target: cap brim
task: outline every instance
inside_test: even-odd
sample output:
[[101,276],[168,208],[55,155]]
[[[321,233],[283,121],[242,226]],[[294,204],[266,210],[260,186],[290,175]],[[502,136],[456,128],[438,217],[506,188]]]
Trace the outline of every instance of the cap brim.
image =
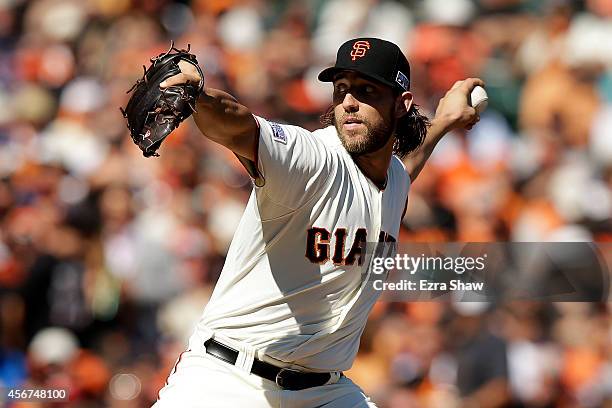
[[320,72],[318,76],[318,79],[323,82],[331,82],[333,81],[333,77],[339,72],[343,71],[344,69],[336,67],[329,67]]
[[399,88],[398,84],[391,82],[377,75],[372,75],[361,72],[359,69],[349,68],[333,67],[329,67],[320,72],[318,76],[318,79],[323,82],[333,82],[335,75],[343,71],[350,71],[355,72],[367,78],[383,84],[392,88]]

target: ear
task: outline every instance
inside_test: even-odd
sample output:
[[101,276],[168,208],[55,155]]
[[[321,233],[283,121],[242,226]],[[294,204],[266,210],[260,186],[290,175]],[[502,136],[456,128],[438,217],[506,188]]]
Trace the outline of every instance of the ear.
[[403,116],[408,113],[413,103],[413,96],[411,92],[406,91],[397,97],[395,105],[395,115],[397,119]]

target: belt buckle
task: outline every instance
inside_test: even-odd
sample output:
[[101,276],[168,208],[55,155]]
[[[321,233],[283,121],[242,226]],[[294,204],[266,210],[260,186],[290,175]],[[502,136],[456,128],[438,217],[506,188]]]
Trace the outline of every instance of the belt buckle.
[[298,370],[287,368],[282,368],[277,374],[275,379],[275,383],[280,387],[284,389],[287,389],[288,384],[285,384],[286,377],[283,376],[284,373],[295,374],[300,374],[302,373]]

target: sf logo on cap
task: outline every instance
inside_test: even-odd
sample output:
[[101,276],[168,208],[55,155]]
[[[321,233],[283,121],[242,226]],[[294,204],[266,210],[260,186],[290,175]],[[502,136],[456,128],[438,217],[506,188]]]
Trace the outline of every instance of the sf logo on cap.
[[353,45],[353,49],[350,54],[352,56],[352,60],[354,61],[358,58],[365,56],[366,51],[370,49],[370,45],[368,41],[360,40],[361,41],[356,41]]

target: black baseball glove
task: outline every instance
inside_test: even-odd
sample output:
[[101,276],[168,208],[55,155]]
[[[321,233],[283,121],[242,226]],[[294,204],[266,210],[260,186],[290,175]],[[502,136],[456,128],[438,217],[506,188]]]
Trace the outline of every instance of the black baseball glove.
[[[197,99],[202,91],[204,84],[204,76],[199,66],[195,55],[190,53],[190,45],[186,50],[175,48],[173,43],[168,51],[155,57],[150,60],[152,64],[147,68],[143,66],[144,74],[127,93],[134,91],[125,109],[120,108],[123,115],[127,120],[127,125],[134,143],[142,150],[145,157],[160,156],[156,152],[165,138],[184,120],[194,112]],[[170,77],[181,73],[178,62],[185,61],[195,66],[199,72],[201,80],[199,84],[186,83],[161,89],[160,83]]]

